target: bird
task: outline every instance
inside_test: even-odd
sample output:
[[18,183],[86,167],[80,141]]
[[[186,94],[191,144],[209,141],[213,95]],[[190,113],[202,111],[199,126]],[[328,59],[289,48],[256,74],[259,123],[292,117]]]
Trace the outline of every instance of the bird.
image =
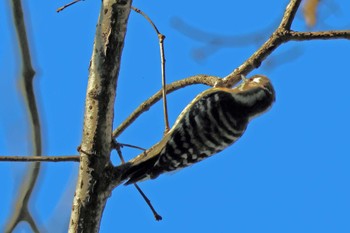
[[125,169],[121,177],[122,181],[126,180],[125,185],[127,185],[150,179],[154,179],[164,173],[176,171],[201,161],[225,149],[237,141],[245,132],[249,122],[254,118],[269,110],[275,101],[275,91],[269,79],[263,75],[255,75],[249,78],[242,76],[242,80],[240,84],[234,88],[218,87],[213,87],[199,94],[185,107],[176,120],[173,126],[158,143],[126,164]]

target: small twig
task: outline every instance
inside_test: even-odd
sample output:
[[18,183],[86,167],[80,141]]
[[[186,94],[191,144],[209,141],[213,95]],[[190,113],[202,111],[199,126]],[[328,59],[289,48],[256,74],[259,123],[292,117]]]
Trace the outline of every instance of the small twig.
[[[143,198],[151,210],[156,220],[157,221],[163,220],[162,219],[162,218],[157,212],[154,208],[151,202],[141,189],[135,182],[134,184],[135,188],[136,188]],[[117,152],[119,157],[120,157],[122,164],[125,164],[125,161],[122,154],[121,147],[124,146],[129,146],[133,148],[141,149],[140,147],[135,146],[127,144],[121,144],[116,141],[117,140],[112,140],[112,148],[114,148]],[[143,148],[142,149],[142,150],[146,151]]]
[[114,138],[112,141],[112,148],[116,150],[119,157],[123,165],[125,162],[125,161],[122,155],[121,146]]
[[119,143],[121,147],[125,147],[123,146],[137,149],[144,151],[146,151],[146,149],[141,147],[129,144],[123,143]]
[[71,161],[76,162],[80,162],[80,156],[76,155],[78,156],[0,156],[0,161],[22,162],[66,162]]
[[292,23],[294,19],[296,13],[300,5],[301,1],[302,0],[291,0],[289,4],[288,4],[286,8],[282,19],[280,24],[278,28],[282,28],[286,30],[290,30],[291,28]]
[[151,209],[152,213],[153,213],[156,220],[158,221],[162,220],[162,216],[159,215],[153,207],[150,200],[147,197],[137,184],[135,183],[134,185],[139,192],[142,196],[148,205]]
[[166,87],[166,82],[165,63],[164,43],[165,36],[161,33],[153,22],[144,12],[139,9],[132,6],[131,5],[131,9],[140,14],[149,22],[154,29],[157,34],[158,39],[159,41],[160,53],[161,65],[162,85],[163,108],[164,113],[165,129],[164,133],[166,133],[170,130],[169,124],[168,111],[167,106]]
[[62,11],[66,8],[78,2],[83,1],[81,0],[75,0],[71,2],[61,7],[60,7],[55,11],[58,13]]
[[164,42],[165,36],[161,34],[158,34],[160,50],[161,62],[161,66],[162,84],[162,89],[163,103],[164,117],[165,125],[165,129],[164,134],[166,134],[170,129],[169,122],[167,105],[166,88],[166,82],[165,63],[164,44]]
[[310,32],[305,32],[289,31],[289,35],[288,39],[290,40],[297,41],[311,40],[320,39],[350,39],[350,30],[338,30],[336,31],[330,31]]
[[[221,79],[218,77],[206,75],[197,75],[174,82],[166,86],[166,93],[168,94],[183,87],[196,84],[202,84],[210,86],[212,86],[216,85],[221,82]],[[130,114],[126,120],[118,126],[116,130],[113,131],[113,138],[117,137],[133,122],[144,112],[149,110],[149,108],[161,99],[162,95],[162,91],[160,90],[155,94],[151,97],[145,101],[135,110]]]

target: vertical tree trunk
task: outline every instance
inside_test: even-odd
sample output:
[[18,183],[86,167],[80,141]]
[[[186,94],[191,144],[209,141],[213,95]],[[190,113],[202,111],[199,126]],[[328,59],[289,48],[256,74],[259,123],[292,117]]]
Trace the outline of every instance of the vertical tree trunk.
[[119,72],[121,56],[123,48],[130,8],[132,0],[103,0],[97,27],[89,73],[89,77],[86,97],[83,135],[80,154],[81,158],[79,173],[73,204],[69,229],[69,232],[98,232],[102,215],[107,199],[110,195],[112,188],[110,184],[110,179],[106,174],[106,169],[110,164],[110,156],[112,136],[112,127],[114,112],[114,105],[116,93],[117,77]]

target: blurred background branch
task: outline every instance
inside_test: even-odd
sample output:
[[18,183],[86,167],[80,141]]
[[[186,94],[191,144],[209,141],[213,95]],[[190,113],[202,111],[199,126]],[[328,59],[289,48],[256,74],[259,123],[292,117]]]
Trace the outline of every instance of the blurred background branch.
[[[28,113],[28,121],[31,133],[29,141],[32,143],[32,154],[39,157],[42,153],[42,144],[40,120],[35,97],[33,82],[35,72],[32,63],[26,27],[26,23],[24,19],[24,15],[21,0],[13,0],[11,3],[13,17],[13,21],[16,32],[18,42],[18,46],[20,51],[21,77],[19,80],[23,97]],[[29,202],[39,175],[40,167],[40,162],[36,162],[29,165],[28,169],[20,187],[20,189],[17,193],[17,197],[14,201],[13,213],[11,214],[6,227],[5,232],[12,232],[17,225],[22,221],[27,221],[34,232],[39,232],[38,227],[29,209]]]

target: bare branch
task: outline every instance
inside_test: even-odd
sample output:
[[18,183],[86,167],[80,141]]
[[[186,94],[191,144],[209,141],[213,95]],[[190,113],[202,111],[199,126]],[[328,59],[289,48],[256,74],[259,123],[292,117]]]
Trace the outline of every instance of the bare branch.
[[71,2],[61,7],[60,7],[55,11],[58,13],[62,11],[66,8],[69,7],[74,4],[81,1],[82,0],[75,0]]
[[76,155],[77,156],[0,156],[0,161],[23,162],[66,162],[71,161],[76,162],[80,162],[80,156]]
[[290,30],[292,23],[294,19],[296,13],[300,5],[301,1],[302,0],[291,0],[289,4],[288,4],[286,8],[281,22],[279,26],[280,29]]
[[289,4],[287,5],[286,9],[279,26],[266,42],[250,57],[240,66],[231,73],[224,78],[224,85],[228,87],[233,86],[239,82],[241,75],[245,76],[254,69],[259,67],[264,59],[269,55],[278,47],[283,43],[287,41],[285,37],[285,32],[289,30],[294,19],[296,13],[300,4],[301,0],[291,0]]
[[223,85],[229,87],[230,87],[238,83],[241,75],[246,75],[254,69],[258,68],[265,59],[277,48],[282,44],[291,40],[298,41],[308,40],[315,39],[349,39],[349,31],[336,31],[314,32],[295,32],[290,30],[290,27],[294,18],[296,12],[300,4],[300,0],[291,0],[286,9],[280,25],[265,43],[252,55],[240,66],[227,76],[223,80]]
[[[33,81],[35,72],[31,63],[31,57],[22,7],[21,1],[17,1],[13,0],[12,2],[13,18],[20,50],[22,70],[21,79],[19,80],[23,97],[27,107],[31,131],[31,140],[33,147],[33,155],[40,156],[42,152],[41,129],[39,116],[34,92]],[[27,174],[24,178],[21,188],[15,201],[14,211],[7,224],[5,231],[8,232],[12,232],[19,222],[24,221],[28,222],[34,232],[39,232],[39,230],[28,208],[28,204],[39,174],[40,168],[40,163],[33,163],[28,169]]]
[[298,41],[311,40],[316,40],[321,39],[325,40],[334,39],[350,39],[350,30],[340,30],[338,31],[330,31],[310,32],[302,32],[290,31],[288,36],[288,40]]
[[[135,187],[151,210],[156,220],[157,221],[163,220],[162,219],[162,218],[157,212],[154,208],[149,199],[138,185],[135,182],[134,187]],[[126,146],[127,145],[132,147],[133,148],[141,149],[139,147],[126,144],[119,144],[117,141],[113,140],[113,146],[115,150],[116,150],[119,157],[123,165],[124,163],[125,165],[125,161],[121,150],[122,146]]]
[[[192,76],[172,83],[166,86],[166,90],[167,94],[177,90],[186,86],[197,84],[202,84],[210,86],[218,85],[221,81],[219,77],[204,75],[195,75],[197,76]],[[131,114],[129,116],[123,123],[118,126],[116,130],[114,130],[113,134],[113,138],[117,137],[133,122],[144,112],[150,110],[148,109],[152,106],[162,98],[162,91],[160,90],[155,94],[147,100],[145,101]]]
[[138,185],[138,184],[135,183],[134,185],[135,187],[142,196],[144,200],[145,200],[147,204],[150,208],[153,214],[155,219],[157,220],[155,221],[159,221],[162,220],[162,216],[158,214],[156,210],[154,208],[149,199],[144,193]]
[[168,132],[170,128],[169,126],[168,113],[167,106],[166,87],[166,82],[165,63],[166,59],[165,61],[164,43],[165,37],[158,29],[151,19],[142,11],[132,6],[131,8],[136,12],[142,15],[152,26],[157,34],[157,35],[159,42],[160,53],[161,65],[162,86],[162,88],[163,106],[164,116],[165,125],[165,129],[164,133]]

